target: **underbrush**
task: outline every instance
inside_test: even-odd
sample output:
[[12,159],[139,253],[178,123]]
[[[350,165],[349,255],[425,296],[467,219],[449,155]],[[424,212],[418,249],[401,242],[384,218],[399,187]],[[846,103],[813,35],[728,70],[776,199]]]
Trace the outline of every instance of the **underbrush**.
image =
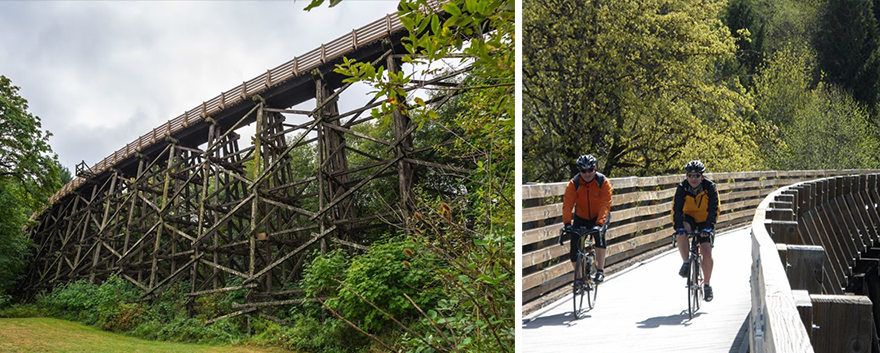
[[[466,307],[449,296],[449,282],[442,279],[449,268],[448,263],[440,260],[421,242],[400,238],[375,244],[366,252],[355,257],[339,249],[323,255],[316,253],[304,269],[302,281],[288,285],[285,289],[301,288],[312,301],[263,311],[279,319],[284,323],[243,315],[205,324],[209,320],[237,311],[232,304],[245,302],[247,289],[201,296],[191,301],[187,295],[191,287],[188,281],[180,281],[167,288],[151,300],[141,300],[142,290],[126,280],[113,276],[98,285],[83,281],[57,286],[52,292],[39,296],[33,304],[10,306],[0,310],[0,317],[49,316],[88,324],[105,330],[153,340],[208,344],[249,344],[281,347],[303,352],[369,352],[382,350],[383,344],[402,351],[425,352],[448,350],[450,343],[465,350],[472,347],[469,339],[459,340],[452,336],[476,334],[485,323],[472,320],[472,316],[456,312]],[[241,279],[228,281],[227,286],[241,286]]]

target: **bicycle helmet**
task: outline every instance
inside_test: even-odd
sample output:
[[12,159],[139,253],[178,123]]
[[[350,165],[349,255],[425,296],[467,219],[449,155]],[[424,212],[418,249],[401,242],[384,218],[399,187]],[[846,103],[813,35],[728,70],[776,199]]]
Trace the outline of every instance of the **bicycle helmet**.
[[577,159],[576,163],[578,170],[584,170],[590,168],[597,168],[597,161],[595,157],[591,155],[587,154],[588,155],[582,155]]
[[688,162],[684,168],[685,173],[698,173],[702,174],[705,172],[706,168],[704,164],[701,161],[697,160],[693,160],[689,162]]

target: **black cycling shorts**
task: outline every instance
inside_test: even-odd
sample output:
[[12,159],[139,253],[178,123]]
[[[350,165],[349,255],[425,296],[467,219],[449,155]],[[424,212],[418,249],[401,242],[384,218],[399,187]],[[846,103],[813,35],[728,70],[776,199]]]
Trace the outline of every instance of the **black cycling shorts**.
[[[709,227],[708,223],[704,222],[697,223],[695,219],[691,216],[686,214],[685,213],[683,222],[691,224],[691,230],[701,230]],[[715,235],[713,230],[709,237],[705,237],[700,236],[700,244],[707,242],[714,248],[714,239]]]
[[[610,220],[610,214],[606,219],[606,223],[600,230],[598,234],[593,235],[593,240],[596,248],[604,249],[607,247],[605,234],[607,230],[607,226]],[[596,225],[596,219],[589,220],[583,219],[573,214],[573,227],[577,228],[580,227],[585,227],[589,229]],[[577,255],[579,244],[579,239],[571,239],[570,254],[570,260],[574,263],[577,259]]]

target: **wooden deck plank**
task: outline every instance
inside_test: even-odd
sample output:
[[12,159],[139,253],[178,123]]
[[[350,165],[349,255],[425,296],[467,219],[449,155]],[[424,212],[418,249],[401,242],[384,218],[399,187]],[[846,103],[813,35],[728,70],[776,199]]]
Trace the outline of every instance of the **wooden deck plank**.
[[712,283],[716,299],[704,304],[693,320],[688,320],[685,281],[676,274],[682,260],[677,252],[670,251],[610,278],[599,289],[597,307],[578,320],[573,320],[571,298],[567,297],[546,309],[526,318],[517,337],[517,350],[523,352],[563,352],[586,351],[609,352],[727,352],[741,343],[734,340],[742,337],[741,329],[750,309],[749,288],[751,236],[748,227],[720,234],[716,237],[715,260]]

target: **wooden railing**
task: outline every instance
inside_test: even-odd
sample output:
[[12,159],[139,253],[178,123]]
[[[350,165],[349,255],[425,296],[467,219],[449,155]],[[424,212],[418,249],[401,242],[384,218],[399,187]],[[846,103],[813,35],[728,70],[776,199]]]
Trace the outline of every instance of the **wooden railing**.
[[750,333],[749,338],[752,352],[864,352],[879,350],[875,317],[880,311],[880,295],[880,253],[878,233],[880,229],[880,177],[876,171],[853,171],[853,175],[839,176],[798,183],[774,191],[761,202],[752,221],[752,257]]
[[[229,90],[222,92],[217,96],[191,109],[161,125],[121,148],[94,165],[89,169],[93,174],[98,175],[145,148],[155,144],[195,123],[202,122],[205,118],[248,99],[255,94],[259,94],[284,81],[308,73],[313,69],[342,57],[362,47],[405,30],[396,12],[375,21],[293,59]],[[48,199],[50,205],[85,183],[87,178],[77,177]],[[442,0],[428,2],[433,9],[439,9]]]
[[[683,174],[670,176],[610,178],[614,192],[612,200],[612,220],[606,235],[608,246],[607,266],[610,273],[626,265],[634,257],[667,249],[671,247],[671,205],[676,186],[683,180]],[[559,183],[524,185],[522,192],[523,201],[522,266],[523,310],[527,312],[539,308],[556,295],[564,294],[559,289],[571,281],[572,275],[568,257],[569,247],[556,244],[561,226],[561,201],[567,182]],[[859,171],[759,171],[749,172],[706,174],[717,183],[722,210],[717,223],[719,229],[746,224],[754,217],[755,209],[766,195],[781,186],[828,176],[851,174]]]

